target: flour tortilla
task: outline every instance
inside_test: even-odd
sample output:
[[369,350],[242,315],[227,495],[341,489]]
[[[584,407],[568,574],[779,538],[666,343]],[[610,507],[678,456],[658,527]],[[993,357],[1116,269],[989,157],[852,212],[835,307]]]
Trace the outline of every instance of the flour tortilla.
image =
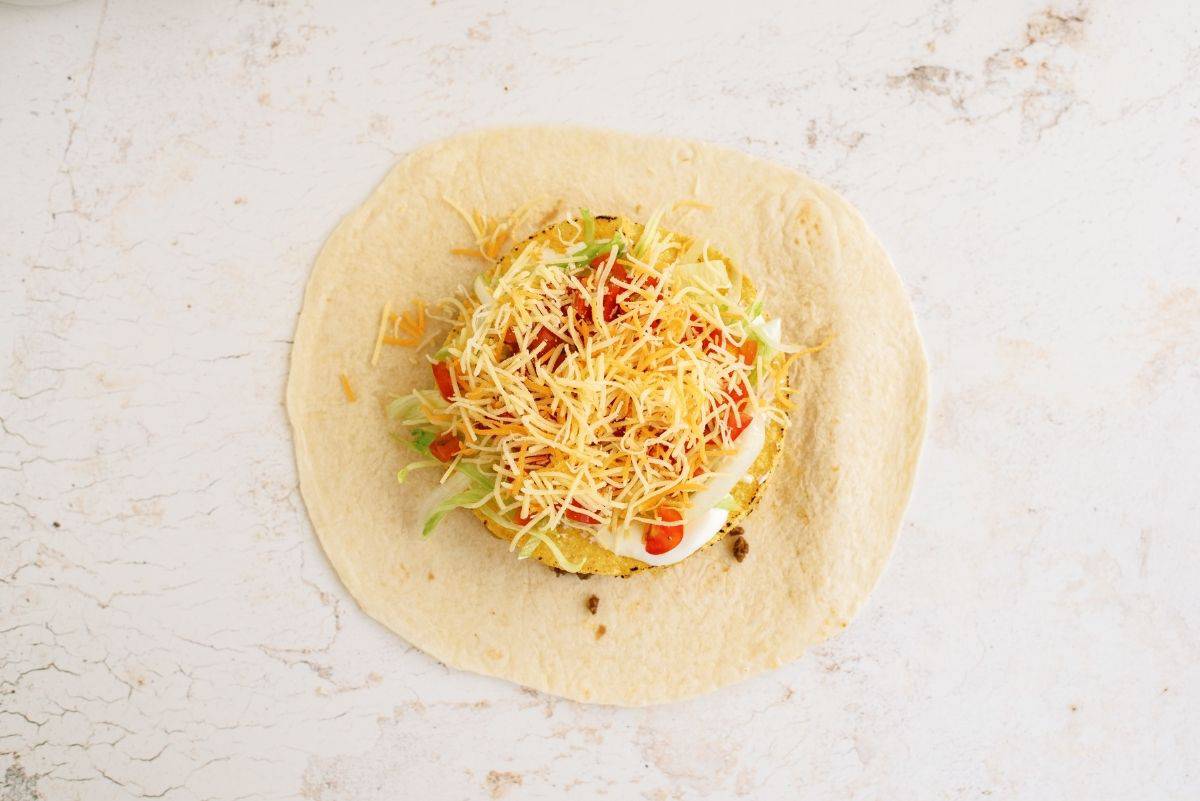
[[[638,706],[693,696],[795,660],[809,646],[843,630],[875,584],[891,551],[913,478],[926,420],[927,366],[910,305],[887,256],[855,210],[828,188],[785,168],[707,144],[576,128],[534,127],[475,132],[425,147],[402,159],[362,207],[343,220],[323,248],[311,275],[295,337],[287,396],[302,491],[314,528],[334,568],[365,612],[442,662],[581,701]],[[790,342],[816,344],[833,337],[828,347],[805,358],[794,374],[797,405],[775,476],[744,526],[751,554],[738,564],[722,546],[706,549],[668,571],[582,582],[518,560],[465,510],[450,515],[431,539],[421,541],[413,510],[433,485],[428,473],[399,486],[394,473],[407,459],[390,438],[382,405],[392,396],[431,382],[427,364],[408,348],[386,348],[376,369],[368,366],[381,305],[441,298],[479,273],[480,261],[447,253],[472,237],[442,196],[496,217],[534,201],[531,222],[579,206],[646,220],[654,208],[691,196],[714,206],[667,215],[667,228],[711,241],[748,273]],[[360,398],[348,404],[338,374],[346,373]],[[599,614],[588,614],[586,597],[600,597]]]

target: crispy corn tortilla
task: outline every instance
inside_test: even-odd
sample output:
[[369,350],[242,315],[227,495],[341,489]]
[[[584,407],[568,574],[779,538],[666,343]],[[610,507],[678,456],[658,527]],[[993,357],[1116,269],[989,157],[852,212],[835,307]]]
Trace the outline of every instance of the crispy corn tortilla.
[[[583,563],[580,574],[607,576],[627,576],[640,571],[668,570],[675,565],[653,566],[634,558],[618,555],[604,548],[579,529],[564,527],[555,533],[556,543],[567,564]],[[725,524],[700,550],[710,547],[723,540],[753,509],[774,468],[783,445],[785,431],[780,423],[772,421],[767,427],[763,448],[748,470],[748,479],[736,484],[731,494],[740,506],[730,513]],[[534,242],[552,243],[568,236],[570,221],[550,224],[513,248],[498,262],[497,269],[502,274],[527,244]],[[595,223],[595,236],[599,239],[610,239],[619,226],[629,241],[635,241],[641,236],[644,226],[634,221],[599,215]],[[476,515],[490,533],[506,542],[512,539],[514,532],[499,525],[485,516],[480,510]],[[538,544],[531,557],[552,568],[559,567],[559,560],[545,544]],[[742,274],[742,297],[755,299],[756,291],[750,278]],[[723,260],[732,267],[737,268],[729,258],[715,247],[709,247],[707,257],[716,260]],[[452,330],[447,340],[455,338]]]
[[[427,146],[402,159],[366,202],[337,226],[314,265],[296,332],[287,395],[302,492],[315,530],[335,570],[366,613],[449,666],[497,676],[570,699],[639,706],[693,696],[795,660],[810,645],[841,631],[866,599],[891,551],[913,479],[926,419],[927,366],[909,302],[887,256],[855,210],[831,190],[791,170],[711,145],[577,128],[535,127],[476,132]],[[515,558],[504,542],[484,535],[468,511],[453,512],[430,540],[421,540],[413,512],[434,483],[428,472],[399,485],[394,473],[407,459],[391,439],[383,405],[391,396],[429,383],[428,365],[410,348],[386,348],[376,368],[369,364],[382,303],[440,298],[473,279],[481,262],[447,251],[471,238],[463,221],[443,199],[447,194],[463,206],[499,216],[532,202],[531,222],[581,206],[645,220],[653,209],[691,196],[713,208],[682,207],[664,220],[669,229],[714,242],[750,276],[791,342],[829,345],[805,358],[792,375],[797,405],[776,470],[754,514],[743,523],[751,554],[738,564],[722,546],[703,550],[671,569],[621,578],[596,577],[585,583]],[[338,384],[344,372],[359,398],[350,404]],[[593,593],[601,599],[599,615],[590,615],[584,601]]]

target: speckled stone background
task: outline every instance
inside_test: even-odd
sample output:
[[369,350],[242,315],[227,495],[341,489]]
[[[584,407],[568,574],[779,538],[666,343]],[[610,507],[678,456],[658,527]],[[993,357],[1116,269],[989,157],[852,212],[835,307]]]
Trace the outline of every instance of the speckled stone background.
[[[1200,796],[1200,231],[1200,6],[1184,0],[1096,3],[940,0],[742,4],[721,15],[696,3],[606,2],[576,12],[559,3],[79,1],[41,10],[0,6],[0,653],[0,800],[161,798],[175,801],[525,798],[1186,799]],[[444,668],[363,616],[329,570],[299,499],[282,399],[291,335],[310,264],[329,230],[412,146],[484,124],[571,121],[708,139],[799,168],[836,187],[860,207],[891,252],[913,298],[932,362],[930,432],[912,504],[893,561],[863,614],[845,634],[784,669],[692,702],[639,710],[586,707]]]

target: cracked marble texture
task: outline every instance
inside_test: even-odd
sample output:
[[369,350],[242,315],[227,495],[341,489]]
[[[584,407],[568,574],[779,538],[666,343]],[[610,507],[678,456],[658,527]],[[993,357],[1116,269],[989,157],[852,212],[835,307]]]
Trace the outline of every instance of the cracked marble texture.
[[[747,4],[725,14],[649,3],[605,2],[578,18],[557,2],[338,3],[79,0],[50,8],[0,8],[0,577],[0,797],[3,801],[468,798],[1195,798],[1200,792],[1200,586],[1195,577],[1200,551],[1200,8],[1195,3],[923,0]],[[444,668],[359,613],[319,551],[299,498],[282,400],[291,336],[309,266],[329,231],[413,145],[484,124],[562,120],[703,138],[795,166],[831,184],[857,204],[888,247],[913,297],[934,376],[929,439],[896,555],[867,608],[847,632],[791,666],[695,701],[639,711],[582,706]]]

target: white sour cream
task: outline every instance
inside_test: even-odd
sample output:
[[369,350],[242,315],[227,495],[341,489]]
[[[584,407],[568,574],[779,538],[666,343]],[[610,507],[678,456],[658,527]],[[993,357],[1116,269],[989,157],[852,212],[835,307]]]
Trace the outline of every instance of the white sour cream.
[[656,556],[645,551],[646,525],[636,525],[629,530],[619,531],[609,528],[598,529],[593,535],[598,544],[618,555],[634,558],[653,566],[662,566],[677,563],[703,546],[719,532],[728,519],[728,511],[715,508],[747,474],[765,443],[766,426],[761,416],[756,416],[744,430],[735,443],[736,450],[722,461],[718,470],[713,472],[707,486],[694,495],[692,505],[686,513],[683,522],[683,539],[676,547],[665,553]]

